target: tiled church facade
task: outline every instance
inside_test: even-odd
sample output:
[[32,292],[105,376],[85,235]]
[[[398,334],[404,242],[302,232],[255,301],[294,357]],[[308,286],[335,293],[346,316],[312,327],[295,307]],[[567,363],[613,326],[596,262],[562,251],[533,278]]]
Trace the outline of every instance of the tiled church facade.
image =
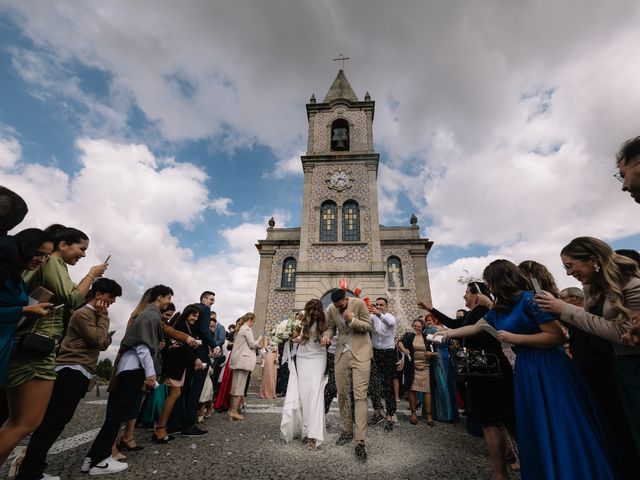
[[323,102],[318,104],[313,96],[307,106],[309,126],[307,154],[301,157],[304,173],[304,188],[302,210],[302,224],[300,228],[276,228],[274,220],[269,221],[266,238],[258,241],[257,248],[261,259],[254,310],[256,317],[255,333],[270,329],[284,317],[302,308],[310,298],[320,298],[328,305],[328,294],[343,279],[347,280],[349,292],[358,288],[372,300],[382,295],[390,300],[390,309],[405,326],[419,314],[416,304],[417,299],[431,301],[427,263],[427,255],[433,242],[421,237],[415,216],[408,220],[409,226],[386,227],[379,224],[377,186],[379,155],[373,151],[373,121],[375,104],[367,93],[363,102],[358,99],[341,69]]

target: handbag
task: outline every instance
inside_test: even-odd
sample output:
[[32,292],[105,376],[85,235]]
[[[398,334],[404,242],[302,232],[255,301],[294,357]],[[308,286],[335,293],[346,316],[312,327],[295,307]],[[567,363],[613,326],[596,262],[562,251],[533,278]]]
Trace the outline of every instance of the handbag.
[[56,344],[53,338],[31,331],[20,338],[18,345],[20,352],[36,358],[42,358],[47,356],[53,352]]
[[38,318],[30,332],[27,333],[18,339],[17,344],[19,352],[34,358],[44,358],[53,352],[56,347],[56,343],[53,338],[37,332],[35,331],[41,318]]
[[472,377],[498,378],[502,377],[498,355],[491,353],[487,353],[483,350],[475,350],[464,348],[450,348],[450,356],[453,366],[455,375],[459,379],[466,379]]

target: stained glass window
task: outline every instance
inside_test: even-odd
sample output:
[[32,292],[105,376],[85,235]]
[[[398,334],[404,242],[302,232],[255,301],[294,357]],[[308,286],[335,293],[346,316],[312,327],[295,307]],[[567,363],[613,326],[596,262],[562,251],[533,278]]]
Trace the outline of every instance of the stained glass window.
[[343,204],[342,215],[343,220],[342,229],[342,241],[360,241],[360,215],[358,203],[352,200],[349,200]]
[[337,241],[337,207],[335,203],[331,201],[327,201],[322,204],[320,214],[320,232],[319,237],[320,241]]
[[289,257],[284,260],[283,265],[281,283],[281,288],[295,288],[295,279],[296,269],[297,263],[295,258]]
[[387,280],[388,286],[393,288],[400,287],[404,287],[401,261],[398,257],[394,256],[390,256],[387,261]]

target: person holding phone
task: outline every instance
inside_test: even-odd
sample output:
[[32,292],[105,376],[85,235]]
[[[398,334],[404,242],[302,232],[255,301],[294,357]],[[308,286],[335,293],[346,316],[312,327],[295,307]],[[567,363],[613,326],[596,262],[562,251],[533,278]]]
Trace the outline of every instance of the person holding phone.
[[110,321],[108,314],[108,309],[122,293],[122,287],[112,279],[100,278],[93,283],[90,293],[91,298],[87,304],[74,312],[70,319],[67,335],[63,339],[58,357],[56,370],[57,376],[51,397],[43,421],[31,436],[25,456],[20,465],[16,480],[38,480],[43,478],[47,453],[72,418],[80,402],[85,395],[91,380],[95,373],[100,352],[106,350],[111,344],[111,337],[108,332]]
[[53,244],[48,235],[40,229],[33,228],[21,231],[14,237],[18,251],[18,257],[2,264],[0,276],[0,337],[0,383],[3,382],[13,346],[15,332],[20,319],[24,317],[43,316],[48,314],[53,304],[49,303],[40,303],[29,305],[27,287],[22,278],[23,271],[33,271],[42,265],[53,250]]
[[4,462],[10,453],[20,440],[35,430],[42,420],[54,385],[57,349],[66,329],[71,312],[87,303],[85,297],[95,279],[101,277],[107,267],[106,263],[93,266],[77,286],[71,279],[68,272],[68,265],[74,266],[84,257],[89,246],[89,239],[86,234],[75,228],[54,224],[44,230],[53,243],[53,251],[40,267],[24,277],[29,291],[41,286],[54,293],[51,299],[53,305],[64,304],[64,308],[50,310],[37,321],[26,321],[16,329],[17,344],[30,332],[52,339],[54,344],[49,354],[37,353],[18,347],[13,350],[7,373],[6,382],[9,417],[0,430],[0,465]]
[[587,387],[574,365],[561,348],[565,338],[559,322],[538,306],[531,291],[527,277],[510,261],[501,259],[490,263],[483,272],[483,278],[496,299],[492,308],[476,324],[439,332],[446,338],[461,338],[475,335],[483,331],[482,324],[489,324],[499,331],[499,340],[514,345],[516,364],[514,372],[514,385],[516,424],[522,479],[559,479],[572,478],[603,480],[621,478],[612,453],[610,439],[602,425]]

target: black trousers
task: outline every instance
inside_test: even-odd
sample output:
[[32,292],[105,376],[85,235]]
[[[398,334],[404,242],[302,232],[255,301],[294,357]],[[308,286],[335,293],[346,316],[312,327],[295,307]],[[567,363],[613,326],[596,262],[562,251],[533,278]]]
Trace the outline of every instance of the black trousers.
[[134,403],[138,401],[140,391],[145,380],[145,376],[144,369],[140,368],[139,369],[123,371],[117,377],[118,385],[115,391],[111,392],[108,399],[106,414],[104,422],[87,455],[91,460],[92,467],[99,463],[111,455],[111,449],[119,431],[120,425],[123,421],[127,420],[133,407]]
[[373,349],[373,360],[371,366],[370,393],[374,410],[382,411],[383,407],[382,402],[384,396],[386,407],[386,415],[391,416],[395,414],[396,410],[396,404],[393,386],[393,380],[396,376],[396,351],[394,347],[390,349]]
[[43,421],[31,436],[25,456],[20,466],[16,480],[40,480],[47,465],[46,458],[48,451],[63,431],[65,427],[71,420],[80,402],[85,395],[90,380],[79,371],[69,368],[63,368],[58,373]]
[[324,393],[324,399],[325,415],[329,412],[330,406],[333,400],[337,395],[337,389],[335,381],[335,371],[334,354],[327,352],[326,373],[328,377],[328,381],[325,386]]
[[207,369],[197,370],[191,366],[187,368],[185,378],[185,387],[187,387],[187,393],[183,393],[185,404],[185,415],[182,422],[181,427],[184,431],[196,425],[197,421],[197,416],[199,408],[199,401],[206,379]]
[[222,369],[222,365],[227,357],[222,355],[213,360],[212,365],[213,374],[212,381],[213,388],[214,394],[214,398],[218,394],[220,386],[219,377],[220,379],[220,374]]

